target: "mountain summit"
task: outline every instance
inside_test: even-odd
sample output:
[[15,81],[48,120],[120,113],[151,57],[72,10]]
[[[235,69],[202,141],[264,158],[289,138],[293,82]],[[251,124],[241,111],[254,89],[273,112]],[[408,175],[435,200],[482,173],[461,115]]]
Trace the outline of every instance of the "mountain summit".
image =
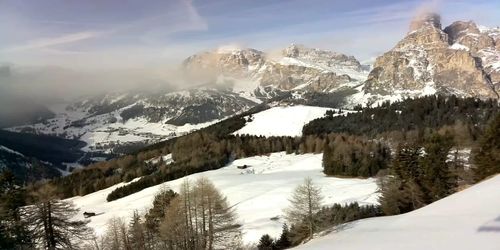
[[409,33],[390,51],[377,58],[373,68],[369,75],[364,88],[369,93],[391,95],[398,94],[409,96],[438,93],[453,94],[464,96],[474,96],[484,98],[498,98],[498,92],[500,83],[500,65],[499,34],[498,29],[479,28],[474,22],[456,22],[445,28],[441,29],[441,19],[439,15],[434,13],[426,13],[417,17],[411,22]]
[[253,49],[219,49],[200,53],[189,57],[183,63],[183,67],[189,76],[200,76],[204,79],[228,79],[236,85],[235,90],[241,89],[241,82],[245,83],[247,92],[268,88],[285,91],[292,90],[301,90],[319,92],[331,91],[342,86],[361,83],[365,80],[368,73],[354,57],[330,51],[310,48],[300,45],[293,44],[276,53],[266,53]]

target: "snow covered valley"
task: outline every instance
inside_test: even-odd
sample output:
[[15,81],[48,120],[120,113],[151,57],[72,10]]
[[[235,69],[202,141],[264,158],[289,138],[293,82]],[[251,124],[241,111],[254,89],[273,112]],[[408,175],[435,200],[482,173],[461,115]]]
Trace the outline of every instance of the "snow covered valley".
[[[294,188],[303,181],[304,177],[310,177],[321,189],[324,199],[324,205],[331,205],[335,203],[343,203],[358,202],[362,205],[371,204],[376,204],[378,198],[377,187],[375,179],[334,178],[325,176],[322,171],[322,154],[310,154],[298,155],[281,152],[271,154],[267,156],[257,156],[236,160],[221,169],[190,175],[186,177],[154,186],[120,199],[110,202],[106,202],[106,196],[112,191],[125,183],[116,185],[82,197],[69,198],[80,208],[81,213],[77,217],[82,220],[84,211],[94,212],[99,215],[91,218],[90,226],[99,234],[103,233],[107,221],[114,217],[130,218],[135,209],[143,214],[151,207],[154,196],[164,185],[178,192],[184,178],[195,180],[200,176],[204,176],[211,180],[222,193],[227,196],[230,205],[234,205],[239,221],[242,225],[243,239],[244,244],[256,243],[262,235],[267,233],[274,237],[279,237],[284,222],[283,211],[289,204],[288,200]],[[250,166],[245,169],[236,168],[243,165]]]

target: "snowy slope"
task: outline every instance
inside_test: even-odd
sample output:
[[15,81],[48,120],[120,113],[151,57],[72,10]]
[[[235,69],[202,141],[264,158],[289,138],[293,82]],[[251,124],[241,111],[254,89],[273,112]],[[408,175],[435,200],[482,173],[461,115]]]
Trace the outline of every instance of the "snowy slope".
[[[257,241],[263,234],[267,233],[274,237],[279,237],[284,220],[281,218],[283,209],[289,205],[288,198],[295,187],[302,182],[304,178],[309,176],[320,186],[325,197],[324,204],[359,202],[363,204],[376,204],[378,196],[376,183],[374,179],[352,179],[327,177],[322,173],[321,154],[289,155],[282,153],[275,153],[268,156],[258,156],[237,160],[220,169],[192,175],[176,180],[163,183],[177,192],[184,178],[194,180],[200,176],[206,176],[227,196],[230,204],[234,205],[242,226],[244,243],[252,243]],[[144,213],[151,207],[154,194],[158,192],[162,185],[151,187],[126,197],[110,202],[106,202],[106,196],[114,189],[124,183],[81,197],[70,198],[82,211],[96,212],[98,216],[91,218],[90,226],[94,228],[99,235],[105,228],[105,223],[111,218],[116,216],[129,218],[134,210]],[[238,169],[237,166],[246,165],[252,166],[244,170]],[[270,220],[275,216],[280,216],[280,220]],[[78,217],[82,219],[81,213]]]
[[468,249],[496,250],[500,249],[500,176],[496,176],[477,185],[436,202],[423,208],[406,214],[395,216],[374,218],[352,223],[344,230],[314,240],[296,249],[312,249],[316,250],[329,249],[356,250],[360,249],[381,250],[396,250],[403,249],[408,250],[437,249],[470,250]]
[[[304,106],[298,105],[300,106],[274,107],[269,109],[252,115],[251,117],[251,121],[247,122],[244,127],[234,133],[234,134],[244,135],[243,134],[269,136],[301,136],[303,126],[312,120],[323,117],[327,110],[333,110],[330,108]],[[245,118],[249,121],[249,116]]]

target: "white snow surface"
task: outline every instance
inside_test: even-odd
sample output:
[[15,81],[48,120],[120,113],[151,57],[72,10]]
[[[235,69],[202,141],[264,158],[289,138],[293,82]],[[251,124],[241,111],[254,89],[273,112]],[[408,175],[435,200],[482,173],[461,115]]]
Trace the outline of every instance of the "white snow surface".
[[[202,176],[208,177],[228,199],[229,204],[234,206],[239,221],[242,225],[243,240],[246,245],[257,242],[262,235],[267,233],[274,237],[279,237],[284,222],[282,210],[289,206],[289,198],[294,188],[301,183],[305,177],[311,177],[320,188],[324,196],[323,205],[331,205],[335,203],[345,203],[358,202],[362,205],[377,204],[378,195],[377,186],[375,179],[354,179],[327,177],[322,172],[322,154],[310,154],[298,155],[281,152],[263,156],[251,157],[237,160],[220,169],[195,174],[148,188],[123,198],[110,202],[106,202],[106,197],[113,189],[126,184],[122,183],[81,197],[70,198],[82,211],[76,218],[83,219],[83,211],[94,212],[99,215],[90,218],[90,226],[95,229],[97,234],[102,234],[105,229],[106,222],[113,217],[123,217],[128,220],[135,209],[144,214],[151,207],[154,196],[164,185],[178,192],[181,184],[186,177],[193,181]],[[236,168],[243,165],[251,166],[245,170]],[[270,219],[277,216],[277,220]]]
[[[299,106],[274,107],[252,115],[252,121],[246,123],[244,127],[234,133],[234,134],[244,135],[243,134],[269,136],[302,136],[302,127],[314,119],[323,117],[327,110],[333,110],[330,108],[307,106],[297,105]],[[249,116],[245,117],[248,121]],[[335,109],[336,112],[339,111]]]
[[357,250],[361,249],[380,250],[396,250],[403,249],[408,250],[437,249],[468,250],[472,249],[491,250],[500,250],[500,175],[499,175],[427,206],[409,213],[401,215],[366,219],[346,225],[345,229],[313,240],[295,249],[308,249],[321,250],[328,249]]
[[450,47],[451,49],[460,50],[464,50],[468,51],[470,50],[469,47],[466,46],[459,43],[455,43],[451,46]]

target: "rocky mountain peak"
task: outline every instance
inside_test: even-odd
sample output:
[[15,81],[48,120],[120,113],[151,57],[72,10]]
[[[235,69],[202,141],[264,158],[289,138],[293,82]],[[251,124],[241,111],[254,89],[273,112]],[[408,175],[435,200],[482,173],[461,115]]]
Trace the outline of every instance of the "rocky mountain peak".
[[283,56],[288,57],[295,58],[299,56],[301,51],[302,51],[306,48],[302,45],[300,45],[294,44],[292,42],[292,44],[284,49],[283,48],[282,54]]
[[444,29],[444,32],[448,34],[451,42],[456,40],[465,33],[472,34],[480,34],[480,31],[476,24],[472,21],[456,21]]
[[431,12],[426,12],[418,15],[411,21],[410,26],[410,32],[413,32],[423,28],[433,27],[434,28],[441,30],[441,17],[439,14]]
[[361,71],[361,65],[355,57],[332,51],[319,49],[315,48],[309,48],[303,45],[292,44],[286,48],[282,50],[282,56],[284,57],[293,58],[301,60],[305,62],[318,63],[326,67],[338,66],[339,67],[347,67],[356,69]]
[[[269,87],[284,90],[300,89],[314,91],[330,91],[339,87],[351,84],[359,84],[366,79],[367,72],[361,66],[359,62],[354,57],[331,51],[306,47],[302,45],[292,44],[280,51],[279,55],[269,54],[253,49],[225,48],[197,54],[190,57],[184,61],[183,66],[190,76],[194,75],[205,81],[209,79],[217,79],[217,84],[223,84],[227,81],[231,81],[234,89],[242,89],[249,90],[249,87],[253,87],[252,91],[260,87]],[[244,86],[237,86],[244,82]]]
[[500,53],[495,47],[495,41],[492,32],[486,31],[482,32],[473,21],[463,21],[455,22],[443,30],[441,28],[440,16],[434,13],[426,13],[417,17],[411,22],[410,31],[392,50],[377,58],[373,68],[369,75],[364,88],[369,92],[380,94],[388,94],[415,95],[441,93],[451,93],[466,96],[473,96],[487,98],[498,98],[498,93],[500,77],[500,66],[497,62],[500,58]]
[[457,21],[448,26],[444,30],[449,36],[449,45],[458,44],[464,46],[474,54],[480,50],[488,48],[495,47],[495,41],[493,37],[488,34],[488,32],[481,32],[477,25],[472,21]]

